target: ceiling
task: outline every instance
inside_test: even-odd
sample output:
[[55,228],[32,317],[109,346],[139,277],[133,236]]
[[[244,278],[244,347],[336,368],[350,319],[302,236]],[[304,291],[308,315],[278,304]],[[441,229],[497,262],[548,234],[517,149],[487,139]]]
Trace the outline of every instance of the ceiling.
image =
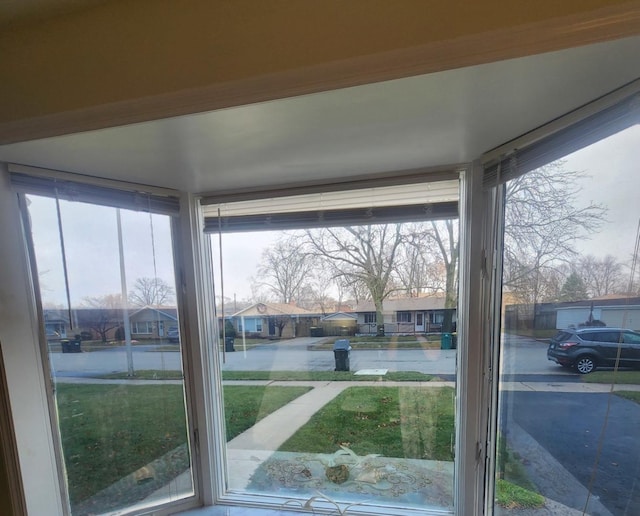
[[640,77],[640,36],[590,46],[403,79],[150,122],[1,146],[0,161],[10,162],[179,189],[193,193],[262,188],[314,181],[329,181],[370,174],[469,162],[495,147]]
[[2,0],[0,3],[0,27],[5,27],[20,23],[29,23],[77,11],[85,10],[93,6],[106,2],[107,0]]

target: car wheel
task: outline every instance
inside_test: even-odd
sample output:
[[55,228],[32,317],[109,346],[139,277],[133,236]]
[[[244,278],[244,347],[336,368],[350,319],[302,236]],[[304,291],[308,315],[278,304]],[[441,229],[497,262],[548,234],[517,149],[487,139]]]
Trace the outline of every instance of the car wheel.
[[596,368],[596,364],[594,359],[590,356],[583,356],[578,359],[575,364],[575,367],[578,373],[583,374],[587,374],[593,372]]

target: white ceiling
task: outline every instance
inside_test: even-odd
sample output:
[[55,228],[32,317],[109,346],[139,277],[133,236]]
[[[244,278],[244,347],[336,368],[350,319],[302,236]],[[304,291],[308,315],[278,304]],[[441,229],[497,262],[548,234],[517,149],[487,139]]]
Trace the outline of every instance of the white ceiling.
[[491,149],[631,81],[640,77],[640,36],[602,44],[444,72],[181,117],[40,140],[0,146],[0,160],[196,192],[204,192],[285,185],[295,183],[353,177],[366,174],[468,162]]

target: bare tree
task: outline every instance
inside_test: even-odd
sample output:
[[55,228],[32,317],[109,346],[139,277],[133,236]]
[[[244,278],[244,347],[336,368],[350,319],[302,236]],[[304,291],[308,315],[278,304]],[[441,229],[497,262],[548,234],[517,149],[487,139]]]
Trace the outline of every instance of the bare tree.
[[598,230],[603,221],[606,210],[603,206],[592,203],[579,205],[579,181],[586,176],[582,172],[566,170],[564,161],[556,161],[509,181],[506,187],[505,231],[505,286],[517,294],[519,286],[526,282],[531,287],[530,300],[535,304],[541,300],[543,280],[546,271],[557,269],[561,262],[567,263],[576,258],[575,242]]
[[334,268],[335,276],[340,277],[366,285],[376,309],[376,322],[379,336],[384,334],[383,302],[395,288],[392,281],[392,275],[395,269],[398,249],[404,239],[401,223],[387,225],[373,225],[338,228],[326,228],[318,230],[308,230],[306,234],[311,253],[330,260]]
[[445,224],[440,223],[435,225],[437,234],[432,234],[434,226],[430,223],[416,223],[406,227],[407,238],[399,250],[399,256],[396,268],[396,273],[403,290],[410,296],[418,296],[423,293],[446,292],[446,263],[445,258],[450,259],[449,246],[445,248],[446,255],[442,256],[442,248],[436,243],[441,239],[439,229],[445,230]]
[[160,278],[148,278],[137,278],[132,289],[128,296],[130,302],[136,306],[161,306],[174,301],[174,289]]
[[590,297],[600,297],[619,292],[624,290],[625,279],[623,276],[623,271],[622,264],[618,262],[616,258],[610,255],[604,257],[599,259],[592,255],[582,256],[576,266],[577,270],[585,284],[588,293]]
[[260,287],[265,287],[276,297],[278,302],[285,303],[290,303],[299,299],[313,269],[311,257],[303,251],[300,243],[293,236],[276,242],[277,243],[264,250],[258,272],[260,276],[256,283]]
[[107,342],[109,332],[122,326],[123,322],[123,306],[120,294],[112,294],[98,297],[85,298],[83,304],[85,308],[77,311],[77,319],[78,325],[82,328],[88,328],[97,334],[102,342]]

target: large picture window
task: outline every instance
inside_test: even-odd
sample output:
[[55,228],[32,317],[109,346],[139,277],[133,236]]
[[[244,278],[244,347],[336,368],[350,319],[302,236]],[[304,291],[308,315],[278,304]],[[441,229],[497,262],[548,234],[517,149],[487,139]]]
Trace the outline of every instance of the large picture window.
[[[431,285],[457,285],[457,278],[445,278],[441,264],[457,256],[458,236],[446,230],[457,217],[458,179],[447,181],[251,201],[219,202],[204,206],[205,224],[211,236],[218,326],[225,342],[221,343],[217,374],[221,375],[226,429],[226,483],[222,499],[260,502],[302,508],[306,503],[315,508],[347,508],[351,503],[370,511],[452,512],[453,508],[456,414],[455,349],[441,350],[442,330],[451,331],[452,316],[435,333],[416,332],[411,311],[397,311],[403,303],[415,310],[456,309],[457,292],[442,293]],[[264,335],[252,332],[256,320],[268,321]],[[458,275],[455,264],[448,273]],[[278,381],[265,386],[264,379]]]

